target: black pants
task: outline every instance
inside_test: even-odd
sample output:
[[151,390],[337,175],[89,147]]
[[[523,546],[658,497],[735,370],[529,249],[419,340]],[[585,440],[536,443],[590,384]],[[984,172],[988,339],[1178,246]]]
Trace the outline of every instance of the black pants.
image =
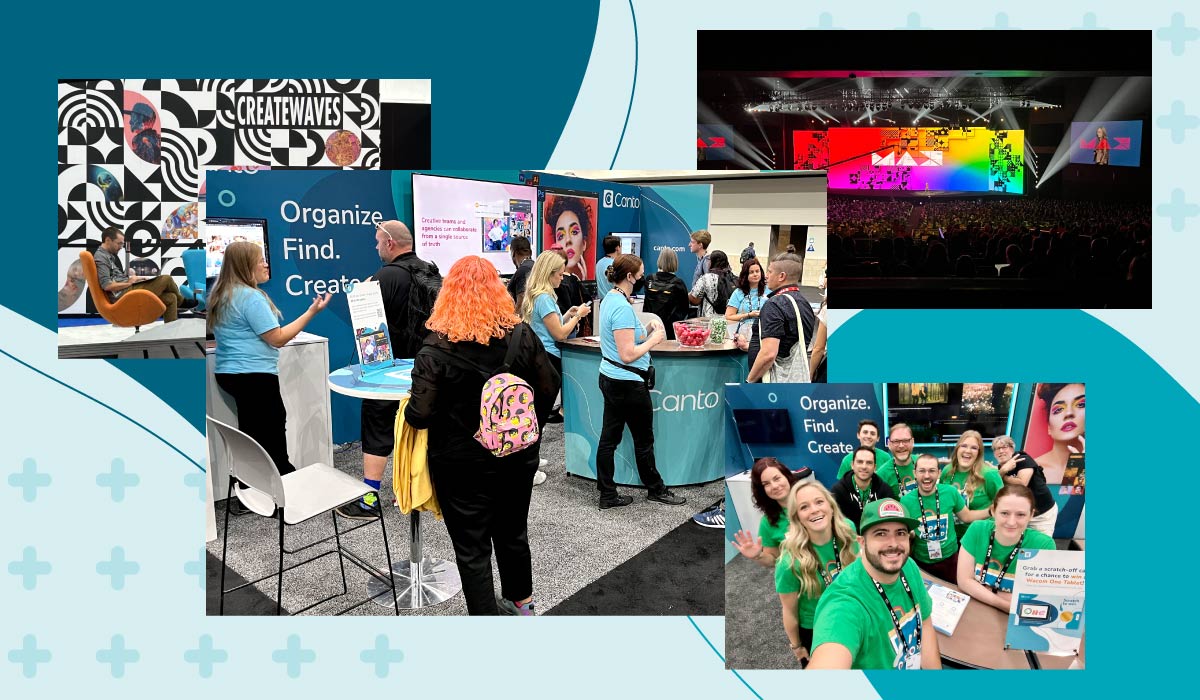
[[532,566],[527,527],[533,477],[539,463],[536,446],[504,459],[488,458],[486,462],[459,462],[431,459],[431,477],[453,546],[469,615],[498,615],[493,585],[491,555],[494,547],[503,598],[519,602],[532,595]]
[[289,461],[286,438],[286,412],[281,396],[278,375],[265,373],[248,373],[244,374],[214,374],[218,386],[234,398],[238,415],[238,428],[261,445],[272,459],[281,475],[293,472],[295,468]]
[[651,494],[665,490],[664,483],[655,465],[653,426],[653,410],[649,391],[642,380],[633,381],[615,380],[601,374],[599,378],[599,387],[604,399],[603,422],[596,455],[597,473],[597,484],[602,500],[616,497],[614,453],[622,438],[623,429],[627,426],[633,439],[636,465],[641,480]]

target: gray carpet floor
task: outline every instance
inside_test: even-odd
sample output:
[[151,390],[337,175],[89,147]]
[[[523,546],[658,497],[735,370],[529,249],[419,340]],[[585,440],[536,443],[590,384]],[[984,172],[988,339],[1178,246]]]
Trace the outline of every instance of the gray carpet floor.
[[732,669],[799,669],[783,628],[779,599],[774,586],[773,571],[739,555],[726,564],[725,639],[726,667]]
[[[634,505],[614,510],[599,511],[594,481],[566,474],[563,425],[553,424],[544,427],[540,455],[548,461],[546,482],[534,488],[529,521],[529,539],[532,553],[535,603],[543,613],[634,556],[719,498],[725,490],[721,481],[671,489],[689,500],[685,506],[667,506],[646,501],[644,489],[621,487],[621,492],[634,497]],[[253,515],[230,516],[228,564],[249,581],[276,571],[278,552],[277,521]],[[284,609],[297,610],[340,590],[341,578],[337,557],[327,557],[284,574]],[[382,570],[386,563],[378,525],[373,524],[343,537],[343,543]],[[421,514],[424,555],[454,560],[453,548],[444,524],[427,514]],[[347,564],[348,593],[304,613],[319,615],[336,613],[349,604],[367,598],[367,574]],[[408,557],[410,520],[393,507],[387,507],[385,521],[393,562]],[[334,534],[329,516],[322,516],[286,530],[287,549]],[[361,479],[361,448],[356,444],[334,455],[336,468]],[[461,593],[442,604],[401,614],[432,615],[466,615],[465,603]],[[217,502],[218,539],[208,545],[208,551],[220,558],[225,503]],[[294,556],[284,556],[285,567],[332,547],[332,542]],[[357,615],[392,614],[392,610],[370,603],[349,613]],[[274,600],[276,588],[272,578],[255,586]],[[382,484],[385,501],[390,504],[391,470],[389,465]],[[494,585],[499,591],[499,576],[494,571]]]

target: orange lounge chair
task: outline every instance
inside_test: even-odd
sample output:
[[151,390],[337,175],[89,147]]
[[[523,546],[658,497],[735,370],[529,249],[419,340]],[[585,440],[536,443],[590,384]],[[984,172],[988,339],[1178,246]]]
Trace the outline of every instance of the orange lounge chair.
[[135,327],[135,332],[140,332],[140,326],[152,323],[164,314],[166,309],[165,304],[152,292],[142,289],[129,290],[118,298],[116,302],[110,302],[100,286],[97,270],[93,255],[87,251],[81,251],[80,255],[90,295],[100,315],[114,325],[121,327]]

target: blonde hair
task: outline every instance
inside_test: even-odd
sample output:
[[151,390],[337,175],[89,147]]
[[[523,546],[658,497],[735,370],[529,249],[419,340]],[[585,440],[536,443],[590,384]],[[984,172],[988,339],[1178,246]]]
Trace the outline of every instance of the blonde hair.
[[711,244],[712,238],[710,233],[706,230],[698,230],[691,233],[690,238],[698,243],[706,250]]
[[976,489],[985,484],[984,469],[987,464],[983,456],[984,448],[982,436],[978,431],[968,430],[961,434],[952,451],[950,464],[943,469],[939,483],[952,484],[954,474],[959,470],[960,466],[958,454],[958,450],[965,440],[970,439],[976,440],[979,446],[978,455],[974,463],[970,468],[967,479],[963,487],[965,494],[965,500],[969,503],[973,499]]
[[556,295],[555,288],[551,281],[551,277],[559,271],[564,269],[566,264],[562,255],[555,251],[548,250],[540,254],[536,260],[530,272],[521,302],[521,317],[527,322],[532,322],[534,303],[537,297],[541,294]]
[[257,286],[256,276],[258,263],[263,259],[262,250],[258,243],[248,241],[231,242],[225,249],[221,270],[207,301],[207,327],[210,332],[224,321],[236,290],[240,287],[247,287],[255,290],[263,295],[274,314],[278,317],[283,316],[266,293]]
[[781,551],[791,556],[791,571],[801,583],[801,593],[811,597],[819,591],[823,582],[818,573],[821,563],[805,524],[801,519],[795,506],[797,493],[806,488],[815,488],[831,507],[833,536],[837,543],[841,565],[845,567],[857,558],[854,549],[857,534],[848,523],[829,491],[820,482],[800,481],[792,486],[788,496],[787,505],[788,531],[780,547]]

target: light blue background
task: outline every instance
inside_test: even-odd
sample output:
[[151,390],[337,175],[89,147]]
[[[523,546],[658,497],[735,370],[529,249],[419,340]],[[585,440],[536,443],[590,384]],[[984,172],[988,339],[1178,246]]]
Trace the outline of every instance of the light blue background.
[[[1200,134],[1200,92],[1194,79],[1200,48],[1200,13],[1180,1],[1050,3],[1016,0],[1001,5],[927,1],[916,9],[885,2],[669,2],[606,0],[598,3],[438,3],[353,6],[228,2],[150,8],[75,2],[26,4],[9,11],[9,39],[2,45],[10,116],[4,177],[7,265],[0,292],[0,385],[6,398],[0,422],[0,601],[0,684],[6,697],[139,696],[165,692],[182,699],[245,691],[317,698],[356,691],[434,696],[791,698],[827,693],[843,699],[927,695],[919,676],[724,671],[719,659],[724,630],[718,618],[484,620],[423,618],[289,619],[205,619],[197,564],[202,561],[201,363],[56,361],[55,326],[56,254],[45,227],[54,194],[55,81],[75,77],[371,76],[433,79],[434,168],[692,168],[696,112],[693,57],[696,28],[897,29],[894,50],[904,51],[904,28],[1153,29],[1154,115],[1155,310],[1148,312],[873,312],[853,317],[831,313],[831,381],[969,381],[1002,376],[1016,380],[1084,379],[1093,400],[1088,667],[1084,673],[1044,675],[1024,686],[1033,694],[1186,695],[1193,655],[1184,634],[1196,616],[1190,605],[1168,603],[1132,614],[1128,556],[1144,556],[1148,500],[1118,501],[1127,477],[1170,464],[1163,455],[1200,420],[1200,363],[1196,363],[1194,269],[1200,253],[1195,165]],[[972,356],[873,352],[879,328],[926,329],[934,348],[943,330],[972,328],[983,341]],[[1166,581],[1195,581],[1198,567],[1185,546],[1157,549]],[[116,634],[140,655],[118,679],[96,656]],[[381,684],[362,656],[380,637],[402,655]],[[207,678],[184,656],[207,635],[226,656]],[[96,569],[116,548],[138,566],[118,589]],[[529,109],[482,111],[479,100],[497,86],[528,99]],[[314,656],[293,675],[272,657],[292,636]],[[116,469],[137,477],[118,498],[101,475]],[[21,648],[27,639],[46,655],[27,679]],[[1016,678],[971,678],[979,689]],[[847,46],[847,58],[881,48]]]

